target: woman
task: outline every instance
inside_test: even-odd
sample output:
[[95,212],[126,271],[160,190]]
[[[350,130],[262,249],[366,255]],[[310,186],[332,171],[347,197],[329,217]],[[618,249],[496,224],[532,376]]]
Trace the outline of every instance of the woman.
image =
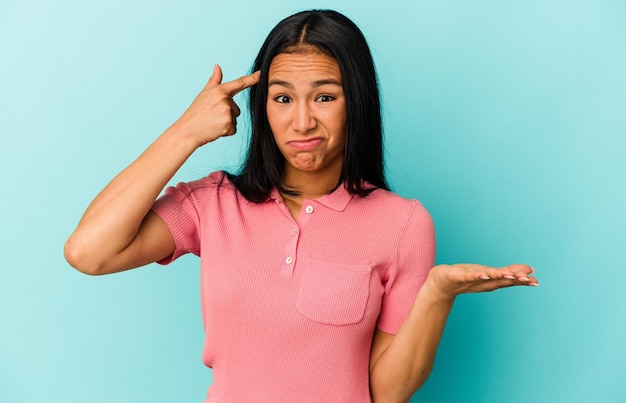
[[[498,269],[476,265],[434,265],[434,229],[429,215],[419,202],[402,198],[388,191],[383,172],[380,106],[375,72],[368,46],[360,30],[347,17],[332,11],[306,11],[283,20],[271,31],[254,63],[254,73],[223,84],[219,65],[187,111],[93,200],[65,247],[66,258],[75,268],[89,274],[111,274],[157,261],[167,264],[188,251],[201,256],[203,316],[206,332],[203,361],[213,369],[214,383],[209,389],[206,402],[405,402],[428,378],[445,322],[457,294],[520,285],[538,285],[528,265],[513,265]],[[235,132],[239,110],[232,97],[249,87],[252,135],[246,160],[239,175],[216,172],[205,178],[171,188],[155,202],[166,183],[197,148]]]

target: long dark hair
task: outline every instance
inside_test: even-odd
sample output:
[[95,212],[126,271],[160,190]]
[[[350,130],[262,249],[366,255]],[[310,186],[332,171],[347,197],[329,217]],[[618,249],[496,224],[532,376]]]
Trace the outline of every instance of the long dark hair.
[[271,31],[261,48],[251,71],[261,70],[260,83],[250,88],[249,103],[251,118],[251,137],[246,159],[238,175],[227,174],[230,180],[247,200],[258,202],[266,201],[273,187],[286,194],[299,195],[295,191],[284,186],[282,174],[285,160],[275,142],[267,117],[266,102],[268,91],[268,74],[270,65],[275,56],[282,53],[291,53],[313,48],[336,59],[341,72],[346,103],[346,145],[341,175],[337,185],[344,183],[349,192],[364,197],[376,188],[388,189],[384,174],[382,128],[379,91],[374,65],[368,45],[360,29],[349,19],[335,10],[312,10],[298,13],[283,20]]

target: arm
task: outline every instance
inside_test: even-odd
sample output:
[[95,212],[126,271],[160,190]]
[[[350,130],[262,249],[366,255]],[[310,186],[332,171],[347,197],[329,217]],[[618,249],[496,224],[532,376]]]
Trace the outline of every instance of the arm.
[[370,360],[370,385],[373,403],[408,402],[410,398],[428,378],[432,369],[437,348],[443,332],[447,318],[457,295],[464,293],[489,291],[510,286],[524,285],[537,286],[537,279],[529,275],[535,271],[527,265],[511,265],[499,269],[485,266],[469,264],[465,265],[442,265],[434,267],[420,290],[408,315],[396,335],[387,334],[377,329],[374,337]]
[[239,114],[239,109],[232,99],[235,94],[257,83],[259,78],[258,72],[221,85],[222,73],[217,64],[211,78],[186,112],[169,128],[136,160],[113,179],[90,204],[75,230],[66,242],[64,251],[67,261],[75,268],[88,274],[106,274],[129,269],[162,259],[173,252],[175,243],[165,223],[150,209],[159,193],[191,154],[199,147],[220,137],[234,134],[236,130],[236,118]]

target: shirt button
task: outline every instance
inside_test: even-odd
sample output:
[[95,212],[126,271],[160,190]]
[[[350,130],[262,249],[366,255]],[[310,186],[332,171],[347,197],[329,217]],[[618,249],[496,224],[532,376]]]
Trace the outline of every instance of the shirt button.
[[305,212],[309,214],[313,213],[314,209],[312,205],[308,205],[305,209]]
[[294,257],[289,256],[290,257],[287,257],[285,262],[287,263],[285,264],[292,264],[294,259],[292,258]]
[[293,228],[291,231],[291,235],[293,236],[297,235],[298,231],[296,228]]

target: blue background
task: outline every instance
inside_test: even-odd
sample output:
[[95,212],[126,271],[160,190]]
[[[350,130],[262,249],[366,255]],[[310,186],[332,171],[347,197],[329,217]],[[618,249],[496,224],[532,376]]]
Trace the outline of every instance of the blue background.
[[[0,402],[201,402],[212,375],[201,363],[202,340],[197,258],[185,257],[170,267],[150,267],[96,279],[71,270],[62,257],[62,245],[95,194],[182,113],[209,77],[214,62],[221,63],[227,81],[247,72],[266,34],[282,18],[302,9],[332,7],[350,16],[366,33],[378,68],[383,92],[388,174],[395,192],[420,199],[432,213],[438,231],[438,262],[478,262],[495,265],[526,261],[537,269],[541,286],[459,297],[446,328],[432,376],[415,397],[414,402],[626,402],[626,334],[624,281],[626,206],[626,3],[620,0],[487,0],[374,1],[141,1],[137,0],[85,1],[3,0],[0,6],[1,253],[0,292]],[[238,135],[199,149],[173,180],[193,180],[215,169],[237,167],[245,142],[245,118]]]

